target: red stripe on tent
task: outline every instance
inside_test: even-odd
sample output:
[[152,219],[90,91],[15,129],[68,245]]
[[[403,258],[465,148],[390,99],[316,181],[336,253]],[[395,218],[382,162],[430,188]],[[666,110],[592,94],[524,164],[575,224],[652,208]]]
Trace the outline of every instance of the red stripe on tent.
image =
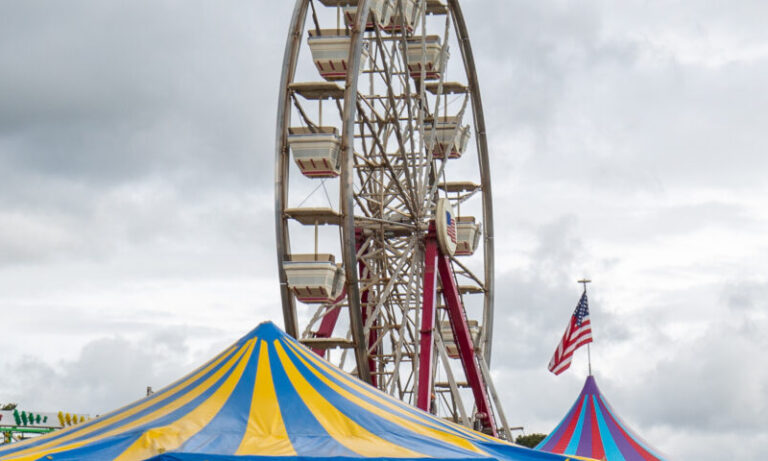
[[662,461],[653,455],[644,448],[635,440],[635,435],[627,433],[619,422],[609,410],[607,415],[613,420],[616,427],[635,450],[645,461]]
[[[592,452],[589,456],[596,459],[604,459],[605,455],[601,437],[594,403],[590,397],[590,405],[589,405],[591,417],[591,426],[590,430],[592,439],[591,442],[592,448]],[[609,438],[610,434],[608,434]]]
[[574,406],[575,411],[574,411],[571,419],[568,424],[564,433],[560,438],[555,446],[551,450],[552,453],[564,453],[572,437],[579,419],[580,410],[583,404],[584,397],[577,402],[578,404]]

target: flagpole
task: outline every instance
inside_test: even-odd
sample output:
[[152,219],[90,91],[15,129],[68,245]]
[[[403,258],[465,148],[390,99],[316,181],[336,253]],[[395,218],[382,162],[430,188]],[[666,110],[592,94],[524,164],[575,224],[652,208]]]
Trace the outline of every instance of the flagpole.
[[[588,358],[588,370],[589,376],[592,376],[591,357],[591,344],[589,343],[587,344]],[[586,294],[587,290],[587,284],[592,282],[591,281],[591,280],[585,278],[576,282],[583,284],[584,294]]]

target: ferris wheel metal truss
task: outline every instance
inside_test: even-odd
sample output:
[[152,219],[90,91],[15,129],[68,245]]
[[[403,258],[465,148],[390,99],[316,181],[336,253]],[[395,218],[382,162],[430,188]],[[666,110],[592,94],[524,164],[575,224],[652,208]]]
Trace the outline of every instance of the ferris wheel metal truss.
[[[277,252],[285,330],[317,353],[370,384],[415,406],[494,435],[512,438],[488,370],[493,332],[493,214],[485,123],[470,42],[458,0],[297,0],[293,11],[284,58],[277,117],[276,150],[276,218]],[[449,64],[449,43],[461,50],[457,73]],[[482,213],[482,227],[470,216],[460,216],[461,207]],[[314,252],[297,252],[311,241],[314,233]],[[458,82],[445,80],[447,73],[457,74]],[[328,201],[321,206],[307,206],[312,201]],[[474,134],[473,148],[467,141]]]

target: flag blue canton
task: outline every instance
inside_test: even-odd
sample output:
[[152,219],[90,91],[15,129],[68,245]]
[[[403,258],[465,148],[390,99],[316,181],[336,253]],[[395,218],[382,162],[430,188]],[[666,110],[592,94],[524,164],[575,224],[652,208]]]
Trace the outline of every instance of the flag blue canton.
[[576,319],[576,325],[580,327],[582,325],[583,319],[589,315],[587,294],[584,292],[580,300],[574,315]]

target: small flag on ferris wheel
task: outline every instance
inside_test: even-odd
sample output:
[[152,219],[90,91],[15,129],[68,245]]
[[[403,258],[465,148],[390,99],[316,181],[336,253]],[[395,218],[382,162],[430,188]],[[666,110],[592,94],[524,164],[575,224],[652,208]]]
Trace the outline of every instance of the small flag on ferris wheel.
[[456,222],[451,215],[450,211],[446,211],[446,215],[447,233],[452,242],[455,243],[457,242]]
[[574,352],[580,347],[592,342],[592,335],[591,324],[589,314],[587,294],[585,290],[569,322],[562,339],[555,352],[549,364],[548,369],[556,375],[558,375],[569,368]]

